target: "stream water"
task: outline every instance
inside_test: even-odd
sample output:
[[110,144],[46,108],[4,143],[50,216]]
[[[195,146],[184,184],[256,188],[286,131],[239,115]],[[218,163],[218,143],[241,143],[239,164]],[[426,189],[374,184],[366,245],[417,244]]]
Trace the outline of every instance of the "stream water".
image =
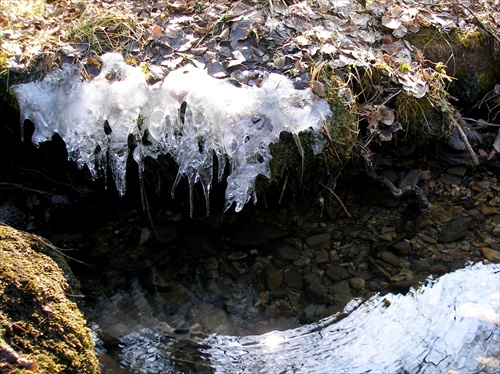
[[[309,325],[259,335],[237,336],[226,335],[223,330],[207,335],[195,324],[182,330],[172,328],[173,318],[165,314],[164,300],[144,295],[137,283],[133,284],[129,293],[117,293],[113,297],[101,300],[92,325],[96,334],[107,339],[107,345],[101,340],[97,340],[104,372],[147,373],[203,372],[234,373],[358,373],[372,372],[397,373],[497,373],[500,367],[500,264],[475,264],[433,280],[428,280],[427,284],[404,295],[398,294],[376,295],[364,303],[354,300],[342,312]],[[226,318],[219,315],[207,304],[200,303],[195,310],[187,311],[195,318]]]

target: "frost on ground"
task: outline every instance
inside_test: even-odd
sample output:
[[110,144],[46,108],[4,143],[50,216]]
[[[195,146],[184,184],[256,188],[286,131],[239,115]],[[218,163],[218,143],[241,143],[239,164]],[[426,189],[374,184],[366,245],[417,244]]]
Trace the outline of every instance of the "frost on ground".
[[[193,186],[198,182],[202,184],[208,208],[209,196],[213,175],[215,156],[218,162],[218,180],[222,179],[227,158],[230,172],[227,181],[225,210],[234,203],[237,212],[252,198],[256,202],[255,179],[259,174],[271,178],[269,163],[271,157],[269,145],[278,141],[281,131],[297,134],[302,131],[319,131],[330,110],[326,100],[316,100],[310,90],[296,90],[290,80],[279,74],[269,74],[259,87],[244,86],[239,88],[210,76],[203,71],[192,67],[185,67],[172,72],[161,82],[153,86],[148,85],[140,68],[127,65],[120,54],[109,53],[102,56],[101,73],[92,80],[82,80],[80,69],[73,65],[65,65],[41,81],[18,85],[14,88],[19,103],[22,124],[27,118],[35,124],[35,130],[32,140],[35,144],[50,140],[55,133],[59,134],[66,144],[69,156],[80,167],[87,166],[94,179],[100,172],[105,173],[108,162],[118,191],[122,196],[125,192],[126,163],[129,154],[128,139],[132,134],[136,144],[132,154],[142,172],[144,157],[155,157],[170,153],[180,167],[173,189],[183,176],[187,177],[192,195]],[[148,142],[142,142],[147,131]]]

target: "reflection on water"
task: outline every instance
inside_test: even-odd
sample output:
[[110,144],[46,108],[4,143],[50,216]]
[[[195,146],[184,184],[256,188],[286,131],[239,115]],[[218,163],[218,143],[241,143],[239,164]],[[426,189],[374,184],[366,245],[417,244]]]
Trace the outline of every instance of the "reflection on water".
[[[243,337],[213,334],[203,338],[201,334],[185,339],[164,327],[145,304],[143,311],[134,311],[140,318],[122,317],[111,326],[99,325],[104,333],[119,325],[124,334],[118,337],[117,349],[113,354],[127,372],[153,373],[198,371],[228,373],[315,373],[408,372],[435,373],[453,370],[459,373],[497,373],[500,369],[500,265],[487,265],[477,264],[442,277],[417,290],[413,290],[407,295],[394,295],[376,296],[364,303],[351,302],[344,313],[327,318],[317,323],[283,331]],[[103,316],[113,308],[102,308]],[[125,326],[135,320],[137,324]]]

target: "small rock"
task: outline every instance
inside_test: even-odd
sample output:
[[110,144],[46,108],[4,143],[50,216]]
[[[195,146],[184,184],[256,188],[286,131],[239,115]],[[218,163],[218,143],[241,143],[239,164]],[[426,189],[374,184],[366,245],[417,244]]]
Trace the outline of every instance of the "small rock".
[[303,286],[302,275],[299,269],[298,268],[294,268],[284,273],[284,281],[286,285],[288,287],[296,289],[301,290]]
[[325,250],[318,250],[320,251],[316,251],[314,254],[316,260],[316,264],[326,264],[330,262],[330,260],[329,253]]
[[387,232],[382,234],[381,234],[377,237],[380,239],[386,241],[391,241],[393,240],[393,236],[392,234],[394,233]]
[[449,270],[447,266],[443,264],[435,264],[430,267],[429,272],[435,274],[441,275],[447,273]]
[[424,243],[432,244],[436,244],[438,242],[435,238],[425,235],[422,236],[422,241],[426,242]]
[[350,280],[351,286],[352,288],[358,291],[363,290],[365,287],[365,280],[361,278],[353,278]]
[[321,283],[319,278],[311,274],[309,274],[304,276],[305,286],[305,290],[308,297],[311,301],[323,303],[327,301],[328,296],[325,287]]
[[352,295],[348,284],[347,281],[341,281],[341,282],[334,284],[331,288],[331,289],[334,294],[334,298],[340,305],[344,306],[351,301],[353,296]]
[[331,238],[332,237],[328,234],[319,234],[317,235],[316,235],[309,237],[305,240],[306,244],[312,247],[318,246],[330,240]]
[[449,222],[453,219],[452,214],[450,210],[443,207],[437,204],[431,204],[429,208],[429,212],[426,213],[433,221],[439,224],[441,224]]
[[392,248],[394,251],[404,256],[410,254],[412,251],[412,247],[411,243],[405,240],[398,242],[393,245]]
[[271,266],[270,266],[266,268],[265,275],[265,279],[267,288],[272,291],[278,288],[283,284],[283,280],[284,278],[282,273],[273,267]]
[[468,235],[468,229],[472,227],[475,221],[474,217],[461,217],[451,222],[443,227],[438,237],[438,243],[448,243],[456,241],[462,239]]
[[298,259],[299,255],[298,249],[290,246],[282,246],[277,249],[277,257],[284,261],[293,261],[297,259]]
[[487,247],[483,247],[479,249],[481,250],[481,251],[486,258],[491,261],[496,261],[494,260],[500,261],[500,251],[496,250]]
[[486,216],[490,216],[495,215],[500,213],[500,211],[495,207],[490,207],[486,206],[481,209],[481,213]]
[[427,261],[415,259],[411,261],[411,268],[417,272],[425,272],[429,270],[430,268],[430,266]]
[[335,282],[336,282],[349,278],[350,275],[344,267],[336,266],[328,266],[326,269],[325,273],[328,278]]
[[394,254],[388,251],[383,251],[379,253],[378,257],[383,261],[394,266],[399,266],[400,264],[399,258]]

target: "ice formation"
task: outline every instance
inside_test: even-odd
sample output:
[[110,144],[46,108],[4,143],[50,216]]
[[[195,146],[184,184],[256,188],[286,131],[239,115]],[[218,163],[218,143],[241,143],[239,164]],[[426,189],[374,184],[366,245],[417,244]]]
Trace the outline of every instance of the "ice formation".
[[[284,76],[272,73],[267,76],[259,87],[253,86],[236,87],[230,83],[211,77],[204,71],[188,66],[169,73],[165,80],[153,86],[148,85],[140,68],[127,65],[120,54],[109,53],[102,56],[101,72],[93,80],[82,80],[80,68],[73,65],[63,65],[62,69],[47,76],[43,81],[17,85],[14,89],[18,99],[22,124],[27,118],[35,124],[35,130],[32,140],[35,144],[50,140],[56,132],[64,140],[70,158],[81,167],[86,165],[95,179],[100,171],[105,172],[109,161],[118,192],[123,195],[126,189],[125,178],[129,135],[133,136],[137,144],[132,153],[142,171],[144,158],[150,156],[155,158],[162,154],[170,154],[180,166],[172,193],[182,177],[187,177],[191,195],[194,184],[202,183],[208,209],[209,195],[212,182],[214,157],[218,160],[218,180],[222,179],[227,158],[230,167],[227,181],[225,210],[235,203],[235,210],[239,212],[251,198],[256,201],[255,180],[258,175],[271,176],[269,164],[271,157],[269,145],[278,141],[281,131],[287,131],[296,134],[306,130],[319,131],[330,110],[326,101],[315,99],[311,91],[294,89],[292,82]],[[146,130],[149,136],[147,144],[141,143]]]

